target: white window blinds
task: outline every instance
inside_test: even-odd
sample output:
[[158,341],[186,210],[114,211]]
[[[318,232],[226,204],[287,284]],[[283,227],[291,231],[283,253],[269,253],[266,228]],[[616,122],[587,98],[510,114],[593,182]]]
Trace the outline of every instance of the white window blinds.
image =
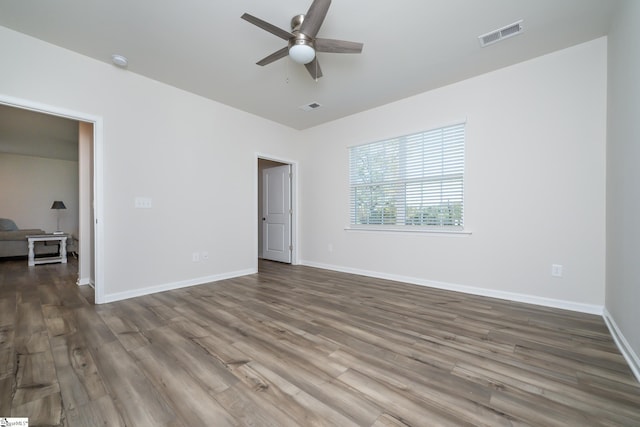
[[462,229],[464,215],[463,200],[465,135],[465,124],[463,123],[409,135],[366,144],[350,148],[350,222],[352,226],[368,226],[376,228],[400,227],[404,228]]

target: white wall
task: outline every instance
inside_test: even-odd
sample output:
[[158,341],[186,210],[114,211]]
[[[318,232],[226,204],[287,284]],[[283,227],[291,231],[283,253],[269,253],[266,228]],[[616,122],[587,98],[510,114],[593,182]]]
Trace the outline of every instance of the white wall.
[[608,41],[609,63],[609,75],[607,167],[607,246],[606,309],[618,328],[634,367],[636,375],[640,380],[640,312],[638,308],[640,301],[640,263],[637,258],[640,253],[640,186],[640,169],[637,164],[640,159],[640,86],[638,79],[640,75],[640,52],[638,48],[640,37],[640,2],[627,0],[621,3],[613,20]]
[[[104,230],[104,292],[106,301],[142,293],[255,271],[257,267],[256,189],[257,185],[256,152],[268,153],[278,157],[296,159],[296,131],[115,67],[54,46],[0,26],[0,55],[3,59],[0,69],[0,94],[80,112],[102,118],[103,128],[103,218],[98,218]],[[135,196],[152,197],[153,209],[134,209]],[[194,263],[191,253],[209,251],[209,259]]]
[[[604,305],[605,213],[606,67],[607,41],[602,38],[305,131],[302,139],[307,141],[301,166],[302,258],[306,264],[448,287],[466,287],[470,291],[598,312]],[[469,236],[359,232],[343,230],[348,223],[348,146],[446,125],[467,118],[466,141],[465,228],[473,233]],[[564,278],[551,278],[552,263],[564,265]]]
[[73,161],[0,153],[0,217],[12,219],[21,229],[41,229],[47,232],[56,231],[58,211],[50,209],[54,200],[60,200],[64,202],[67,209],[60,211],[60,226],[63,231],[77,235],[78,227],[78,161]]

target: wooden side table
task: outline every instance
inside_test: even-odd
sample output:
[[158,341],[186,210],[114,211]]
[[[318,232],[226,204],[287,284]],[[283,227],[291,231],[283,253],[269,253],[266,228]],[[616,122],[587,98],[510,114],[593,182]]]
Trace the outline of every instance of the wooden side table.
[[[26,236],[28,243],[28,266],[35,266],[36,264],[53,263],[67,263],[67,257],[66,244],[68,235],[64,234],[43,234],[41,235],[30,235]],[[34,245],[35,242],[46,242],[49,241],[59,241],[59,251],[57,255],[45,257],[35,258]]]

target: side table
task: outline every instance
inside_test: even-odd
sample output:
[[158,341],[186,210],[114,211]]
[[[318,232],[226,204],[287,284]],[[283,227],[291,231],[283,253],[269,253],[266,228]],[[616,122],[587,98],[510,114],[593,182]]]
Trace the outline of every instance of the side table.
[[[68,235],[64,234],[42,234],[40,235],[30,235],[26,236],[28,243],[28,266],[35,266],[36,264],[53,263],[67,263],[67,255],[66,246]],[[47,242],[50,241],[59,241],[59,253],[55,256],[51,256],[35,258],[34,245],[35,242]]]

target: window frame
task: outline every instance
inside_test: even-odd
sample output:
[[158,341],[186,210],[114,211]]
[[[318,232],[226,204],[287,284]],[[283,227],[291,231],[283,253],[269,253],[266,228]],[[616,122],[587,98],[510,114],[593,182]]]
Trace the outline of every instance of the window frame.
[[[399,232],[417,232],[443,234],[471,234],[465,229],[466,215],[465,201],[466,161],[466,120],[447,125],[390,138],[348,147],[349,224],[344,230]],[[384,196],[378,199],[386,201],[384,207],[379,207],[371,194],[369,201],[365,203],[364,216],[367,221],[371,221],[372,206],[382,210],[373,222],[363,223],[359,221],[358,209],[364,204],[358,202],[358,189],[363,190],[368,188],[372,191],[377,191]],[[361,167],[356,170],[357,160],[366,159],[365,163],[380,161],[366,156],[376,156],[382,158],[383,166],[378,170],[372,167],[368,172],[371,177],[375,173],[384,176],[377,181],[373,178],[367,182]],[[438,190],[423,190],[430,185],[441,188]],[[422,188],[417,192],[411,192],[410,186]],[[390,205],[392,208],[386,218],[384,212]],[[391,179],[383,177],[391,170]],[[387,154],[384,150],[397,150],[391,154]],[[419,216],[419,223],[416,225],[416,210]],[[436,144],[440,146],[436,151],[432,150]],[[447,183],[452,184],[450,188],[445,188]],[[445,202],[448,195],[452,198]],[[374,190],[375,186],[383,189]],[[416,140],[421,141],[416,146]],[[418,153],[413,152],[418,147]],[[439,133],[440,137],[433,137]],[[387,219],[393,223],[386,223]],[[438,157],[442,158],[434,162]]]

